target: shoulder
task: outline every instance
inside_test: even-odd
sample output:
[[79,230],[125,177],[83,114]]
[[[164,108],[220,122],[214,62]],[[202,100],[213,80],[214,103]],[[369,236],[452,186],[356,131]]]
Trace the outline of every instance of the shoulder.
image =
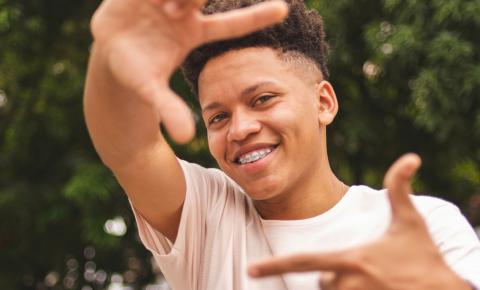
[[[425,221],[434,239],[439,242],[453,236],[466,236],[471,240],[476,238],[470,225],[457,206],[450,202],[437,197],[425,195],[411,195],[410,197],[416,209]],[[391,209],[386,189],[378,190],[365,186],[356,186],[351,189],[353,196],[353,206],[363,207],[365,211],[371,211],[382,212],[390,215]]]
[[[410,197],[416,208],[422,215],[427,216],[436,212],[437,211],[444,211],[455,212],[459,213],[458,207],[450,202],[440,198],[432,196],[425,195],[421,195],[411,194]],[[352,186],[349,192],[353,199],[363,204],[375,206],[388,206],[389,202],[387,193],[386,189],[374,189],[370,187],[363,185],[355,185],[357,186]]]
[[245,200],[246,196],[242,188],[221,170],[217,168],[206,168],[200,165],[179,159],[180,164],[183,170],[185,177],[187,190],[186,191],[187,197],[195,196],[200,199],[202,199],[207,203],[206,206],[208,207],[216,205],[223,206],[223,204],[233,201]]
[[363,185],[355,185],[350,187],[350,189],[347,193],[346,197],[350,202],[351,205],[357,207],[363,207],[367,209],[376,209],[381,208],[388,207],[388,198],[385,190],[380,190],[376,189]]
[[437,197],[425,195],[413,195],[412,199],[418,211],[424,216],[428,217],[437,213],[438,212],[448,212],[453,214],[457,214],[461,215],[460,211],[458,207],[452,203],[443,199]]
[[205,187],[214,187],[210,189],[216,189],[220,186],[229,186],[234,187],[240,189],[236,183],[227,176],[224,172],[219,169],[215,168],[206,168],[198,164],[189,162],[184,160],[178,159],[184,173],[185,178],[190,185]]
[[[412,194],[410,197],[416,209],[426,222],[430,230],[434,233],[450,227],[455,227],[459,224],[465,225],[465,219],[457,206],[450,202],[437,197],[424,195],[416,195]],[[365,213],[369,213],[373,212],[386,218],[390,218],[391,210],[389,199],[386,189],[374,189],[370,187],[361,185],[352,186],[347,196],[350,209],[360,211]]]

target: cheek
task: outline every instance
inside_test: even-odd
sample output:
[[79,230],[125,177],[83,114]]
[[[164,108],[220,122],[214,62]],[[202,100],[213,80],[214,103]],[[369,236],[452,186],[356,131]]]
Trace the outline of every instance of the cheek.
[[307,108],[307,109],[303,106],[292,104],[289,106],[284,106],[276,110],[271,112],[270,118],[275,126],[279,131],[284,132],[290,131],[289,135],[293,133],[296,136],[304,134],[304,133],[311,134],[313,130],[318,130],[319,126],[318,120],[318,116],[315,115],[315,110],[312,108]]
[[225,154],[225,145],[226,145],[224,141],[225,140],[222,136],[222,135],[217,132],[210,132],[208,133],[207,134],[208,146],[210,151],[212,155],[219,163],[222,161]]

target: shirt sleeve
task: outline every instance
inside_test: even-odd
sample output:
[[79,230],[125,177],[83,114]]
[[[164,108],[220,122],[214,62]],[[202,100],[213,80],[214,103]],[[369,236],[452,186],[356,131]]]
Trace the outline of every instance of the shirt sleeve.
[[151,251],[162,272],[172,285],[176,289],[196,289],[196,284],[199,280],[199,275],[204,253],[206,231],[209,212],[219,208],[223,208],[227,202],[228,187],[234,186],[229,178],[221,171],[217,169],[207,169],[198,165],[181,160],[179,161],[184,173],[186,184],[186,193],[177,236],[175,241],[171,241],[160,232],[156,230],[132,207],[136,221],[140,238],[145,247]]
[[427,219],[432,236],[443,255],[446,262],[458,275],[478,288],[480,287],[480,243],[476,234],[466,219],[455,205],[447,202],[443,202],[429,213]]

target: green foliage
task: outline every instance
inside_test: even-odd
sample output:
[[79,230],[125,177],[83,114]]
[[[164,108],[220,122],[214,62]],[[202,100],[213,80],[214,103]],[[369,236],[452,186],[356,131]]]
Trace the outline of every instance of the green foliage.
[[[93,265],[109,274],[124,273],[125,281],[138,289],[153,279],[149,255],[136,238],[134,222],[127,199],[111,173],[101,164],[89,140],[82,115],[82,91],[91,37],[88,31],[90,16],[100,1],[63,1],[59,0],[19,1],[0,0],[0,96],[5,94],[9,102],[0,107],[0,288],[5,289],[81,289],[82,285],[89,285],[94,289],[101,289],[105,284],[89,281],[84,275]],[[330,160],[337,173],[349,183],[364,183],[380,187],[384,171],[395,158],[406,151],[416,151],[424,158],[424,165],[415,183],[417,190],[441,196],[462,206],[480,187],[480,38],[480,1],[464,0],[403,1],[395,0],[311,0],[310,5],[318,9],[324,17],[332,51],[330,66],[332,81],[340,101],[340,113],[329,132]],[[180,157],[209,166],[215,166],[209,154],[203,125],[200,119],[198,125],[199,136],[188,146],[173,146]],[[107,234],[104,229],[106,221],[116,217],[124,218],[128,231],[119,237]],[[176,74],[171,83],[191,104],[195,104],[180,76]],[[57,273],[59,282],[55,286],[47,287],[45,277],[53,272]]]
[[478,117],[480,113],[479,40],[477,36],[480,31],[478,12],[480,5],[479,1],[440,0],[434,1],[361,0],[357,1],[313,1],[312,5],[319,9],[324,16],[332,46],[331,69],[332,81],[340,100],[340,113],[330,133],[332,162],[342,176],[353,183],[369,182],[380,187],[383,173],[391,161],[404,152],[413,151],[420,153],[424,160],[424,166],[420,173],[417,190],[435,194],[463,205],[480,186],[478,168],[472,165],[480,162]]
[[[74,286],[78,288],[87,281],[82,277],[86,261],[95,262],[98,268],[110,273],[115,271],[121,273],[128,270],[128,260],[140,259],[142,265],[135,270],[136,279],[132,284],[143,284],[152,277],[150,263],[146,253],[135,238],[134,224],[126,198],[110,172],[101,165],[90,143],[83,120],[82,107],[82,92],[89,46],[91,39],[88,29],[90,17],[99,1],[72,2],[58,1],[17,1],[0,4],[0,89],[9,101],[0,108],[0,182],[0,288],[5,289],[44,289],[47,273],[56,272],[60,281],[54,289],[64,288],[63,278],[77,277]],[[117,216],[123,216],[130,230],[121,238],[109,235],[104,230],[104,222]],[[86,246],[93,246],[97,253],[94,257],[86,257],[83,253]],[[68,261],[76,261],[77,267],[67,267]]]

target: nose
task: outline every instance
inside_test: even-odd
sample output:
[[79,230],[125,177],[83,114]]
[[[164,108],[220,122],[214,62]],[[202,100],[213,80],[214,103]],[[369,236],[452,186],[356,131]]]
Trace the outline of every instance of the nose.
[[248,136],[259,132],[262,126],[260,122],[252,115],[245,112],[237,112],[231,116],[231,120],[227,135],[227,141],[241,141],[245,140]]

